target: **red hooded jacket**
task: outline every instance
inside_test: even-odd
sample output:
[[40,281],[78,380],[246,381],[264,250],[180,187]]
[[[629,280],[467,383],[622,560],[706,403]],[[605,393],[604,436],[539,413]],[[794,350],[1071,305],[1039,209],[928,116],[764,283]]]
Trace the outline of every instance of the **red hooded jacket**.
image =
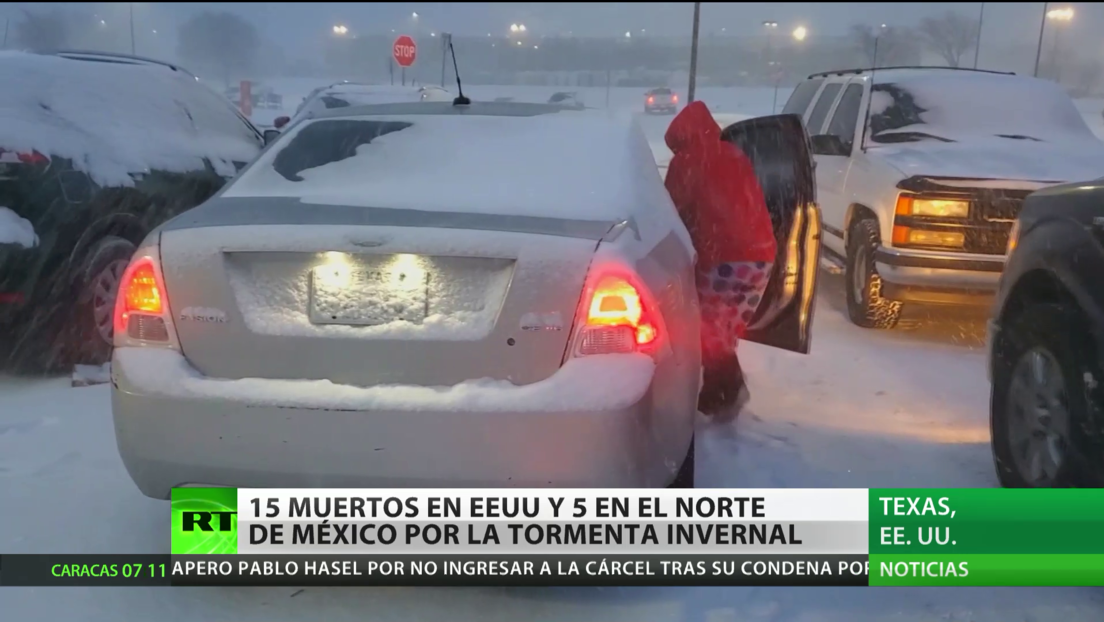
[[726,262],[773,262],[776,257],[776,242],[770,217],[763,194],[750,160],[738,147],[721,139],[721,129],[704,103],[697,101],[685,107],[673,120],[665,135],[666,143],[674,155],[669,164],[665,184],[698,252],[698,265],[709,268]]

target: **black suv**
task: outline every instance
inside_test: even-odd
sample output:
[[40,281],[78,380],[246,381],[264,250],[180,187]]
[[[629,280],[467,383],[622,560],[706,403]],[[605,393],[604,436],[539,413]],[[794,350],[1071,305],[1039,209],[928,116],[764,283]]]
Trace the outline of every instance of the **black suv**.
[[999,481],[1006,487],[1046,487],[1099,486],[1104,484],[1104,338],[1104,179],[1054,186],[1029,195],[1011,233],[1009,245],[1010,255],[1001,279],[995,309],[989,328],[992,449]]
[[76,363],[101,363],[109,359],[113,330],[113,307],[119,279],[137,244],[160,223],[206,200],[262,150],[263,137],[232,105],[185,70],[158,61],[112,54],[63,52],[52,54],[11,54],[0,58],[6,76],[19,76],[19,85],[0,97],[0,112],[9,121],[0,128],[0,253],[0,359],[17,369],[41,371],[65,369]]

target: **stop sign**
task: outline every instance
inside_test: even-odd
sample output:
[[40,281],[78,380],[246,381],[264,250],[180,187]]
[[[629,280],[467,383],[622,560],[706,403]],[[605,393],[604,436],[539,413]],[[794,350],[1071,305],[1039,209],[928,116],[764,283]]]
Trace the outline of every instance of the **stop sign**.
[[393,58],[398,65],[405,68],[413,65],[417,56],[417,47],[415,41],[409,35],[400,35],[395,40],[393,44]]

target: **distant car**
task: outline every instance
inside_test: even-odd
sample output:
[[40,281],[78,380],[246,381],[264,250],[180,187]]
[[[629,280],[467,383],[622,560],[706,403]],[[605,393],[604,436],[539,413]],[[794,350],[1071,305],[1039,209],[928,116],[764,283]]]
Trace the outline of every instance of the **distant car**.
[[1104,288],[1100,287],[1104,268],[1104,179],[1051,187],[1028,195],[1009,239],[1010,255],[1001,280],[989,329],[989,364],[991,384],[991,435],[994,460],[1000,483],[1007,487],[1104,487],[1104,422],[1101,418],[1101,406],[1104,402]]
[[645,93],[644,106],[645,113],[650,114],[661,114],[659,113],[673,114],[677,112],[679,100],[677,94],[670,89],[665,87],[652,89]]
[[70,368],[75,363],[100,363],[108,360],[113,337],[112,311],[120,277],[138,243],[158,224],[206,200],[261,151],[262,137],[228,102],[196,80],[192,74],[166,64],[114,55],[45,55],[8,52],[0,57],[0,72],[20,89],[0,90],[0,202],[0,358],[18,367],[37,371]]
[[344,107],[377,104],[419,102],[451,102],[452,98],[447,90],[441,87],[431,86],[416,87],[412,86],[376,85],[341,82],[325,87],[317,88],[308,95],[300,105],[293,117],[281,116],[275,120],[274,127],[278,130],[309,115]]
[[990,306],[1004,265],[1008,234],[1026,196],[1034,190],[1071,180],[1091,178],[1104,170],[1104,144],[1095,136],[1066,92],[1051,81],[989,71],[923,67],[868,70],[849,70],[814,74],[795,88],[783,112],[802,115],[812,141],[825,233],[823,244],[844,266],[848,315],[858,327],[890,329],[897,324],[904,304]]
[[[148,237],[125,272],[112,366],[114,427],[122,461],[142,493],[162,500],[183,483],[256,487],[275,486],[693,487],[694,481],[694,422],[700,377],[699,320],[691,241],[657,173],[639,164],[652,159],[646,139],[632,119],[535,104],[477,102],[461,108],[445,102],[351,107],[321,112],[294,125],[217,197],[175,219]],[[768,292],[749,339],[807,353],[819,232],[807,139],[797,116],[756,119],[726,128],[724,138],[741,145],[772,183],[766,189],[792,256],[790,282]]]
[[547,103],[559,106],[571,108],[584,108],[584,105],[577,92],[557,92],[552,95]]

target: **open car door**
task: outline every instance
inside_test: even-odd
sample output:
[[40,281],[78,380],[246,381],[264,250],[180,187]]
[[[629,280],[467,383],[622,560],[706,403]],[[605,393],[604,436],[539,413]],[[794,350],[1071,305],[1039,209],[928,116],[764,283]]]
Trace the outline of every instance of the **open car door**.
[[821,219],[816,200],[814,165],[810,152],[808,137],[799,115],[785,114],[748,119],[730,125],[723,130],[722,137],[739,147],[751,160],[770,211],[778,248],[778,254],[766,292],[745,336],[746,340],[805,354],[809,353],[820,249]]

